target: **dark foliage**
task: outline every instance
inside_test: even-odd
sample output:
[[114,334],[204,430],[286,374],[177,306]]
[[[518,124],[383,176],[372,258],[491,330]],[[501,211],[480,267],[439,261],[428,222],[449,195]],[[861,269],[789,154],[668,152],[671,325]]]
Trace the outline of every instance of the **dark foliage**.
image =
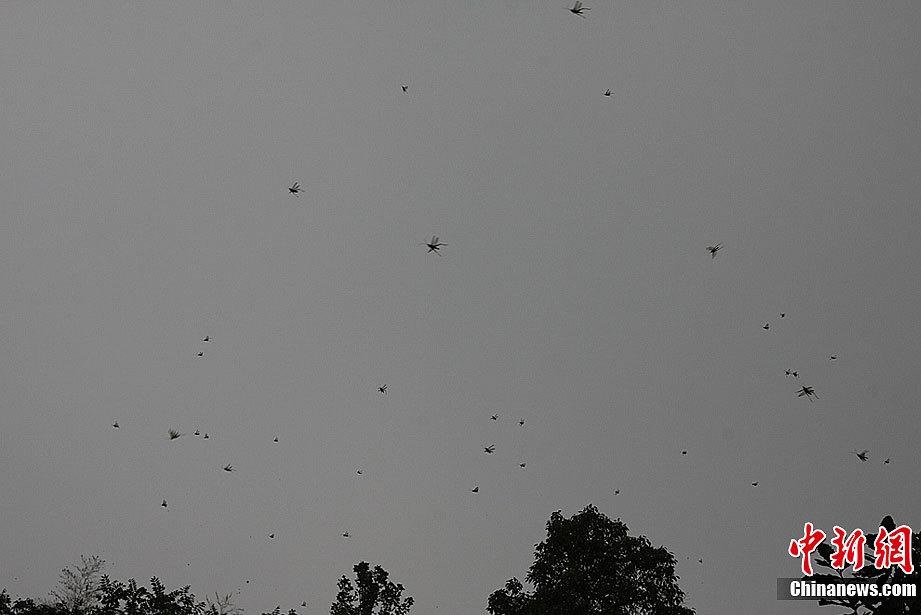
[[41,604],[36,604],[32,598],[11,600],[5,589],[0,592],[0,615],[71,615],[71,612],[62,606]]
[[[108,576],[103,575],[94,586],[87,588],[93,600],[92,607],[68,605],[59,598],[60,590],[51,595],[57,601],[49,604],[37,603],[32,598],[11,600],[5,589],[0,594],[0,615],[229,615],[242,614],[242,610],[233,606],[229,595],[205,602],[197,601],[189,586],[167,591],[161,581],[155,577],[150,580],[150,589],[139,586],[133,578],[126,583],[111,580]],[[272,612],[261,615],[283,615],[279,605]],[[290,609],[286,615],[298,615],[296,609]]]
[[155,577],[150,580],[151,588],[138,587],[136,581],[132,579],[125,584],[118,581],[112,581],[105,575],[100,585],[100,607],[97,612],[102,615],[200,615],[206,612],[204,603],[196,601],[188,586],[167,592],[159,579]]
[[533,592],[525,592],[521,583],[513,578],[489,597],[487,610],[493,615],[661,615],[693,615],[694,611],[683,605],[684,594],[678,586],[675,571],[675,558],[664,547],[654,548],[645,537],[628,536],[628,528],[620,520],[612,521],[591,505],[568,520],[558,511],[553,514],[547,524],[547,539],[536,546],[535,559],[526,579],[534,588]]
[[387,572],[378,565],[372,570],[367,562],[360,562],[353,567],[357,579],[354,584],[344,575],[338,582],[339,591],[330,611],[331,615],[391,615],[407,615],[413,604],[413,597],[402,598],[403,586],[389,581]]

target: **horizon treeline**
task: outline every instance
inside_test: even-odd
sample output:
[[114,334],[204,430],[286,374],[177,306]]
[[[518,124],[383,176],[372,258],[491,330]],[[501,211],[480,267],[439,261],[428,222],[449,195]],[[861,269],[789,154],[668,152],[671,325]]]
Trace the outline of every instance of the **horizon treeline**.
[[[513,577],[484,599],[486,611],[492,615],[546,615],[564,612],[571,615],[599,615],[618,612],[664,615],[694,615],[694,610],[684,605],[684,592],[679,588],[675,571],[676,559],[665,547],[654,547],[645,536],[630,536],[627,526],[619,520],[612,520],[589,505],[570,518],[563,517],[560,511],[554,512],[547,523],[547,538],[535,546],[535,559],[524,580],[534,588],[527,592],[521,581]],[[11,598],[5,588],[0,593],[0,615],[242,615],[244,611],[235,605],[231,594],[209,596],[202,600],[196,597],[189,585],[168,591],[158,577],[151,577],[148,588],[131,579],[124,582],[112,579],[104,573],[105,563],[99,556],[82,557],[80,564],[63,569],[57,585],[45,599]],[[409,615],[415,602],[401,584],[393,582],[384,568],[361,561],[353,567],[353,578],[343,575],[337,583],[338,591],[329,611],[331,615]],[[316,605],[304,601],[300,606],[283,609],[280,604],[260,615],[306,615],[297,608],[307,608],[316,613]]]

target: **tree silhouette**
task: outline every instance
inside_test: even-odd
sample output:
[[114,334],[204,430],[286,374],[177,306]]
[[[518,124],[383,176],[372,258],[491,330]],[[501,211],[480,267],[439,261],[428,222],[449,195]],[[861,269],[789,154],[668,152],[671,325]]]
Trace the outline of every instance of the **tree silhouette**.
[[11,600],[5,589],[0,592],[0,615],[72,615],[63,607],[58,605],[42,604],[36,604],[32,598],[18,598],[14,601]]
[[357,577],[354,584],[346,576],[342,576],[338,583],[339,591],[335,601],[331,606],[330,615],[407,615],[413,604],[413,597],[401,598],[404,587],[400,584],[395,584],[387,579],[389,575],[381,566],[375,566],[372,571],[368,562],[361,562],[352,567]]
[[156,577],[150,578],[151,589],[139,587],[134,579],[130,579],[127,584],[111,580],[104,575],[100,588],[100,608],[96,612],[100,615],[202,615],[206,613],[216,613],[216,611],[208,610],[203,602],[197,602],[188,585],[167,593],[161,581]]
[[51,591],[51,595],[55,600],[57,605],[61,607],[67,612],[77,615],[89,612],[98,604],[98,592],[102,573],[106,562],[97,556],[87,557],[81,554],[81,564],[63,569],[60,576],[58,588]]
[[[242,615],[243,610],[234,605],[230,594],[223,596],[215,592],[214,599],[206,598],[205,602],[198,601],[188,586],[168,592],[157,577],[150,579],[150,589],[139,587],[133,578],[126,583],[111,580],[107,575],[98,576],[103,561],[98,558],[83,558],[83,563],[69,574],[62,574],[62,589],[52,592],[52,598],[57,602],[37,603],[32,598],[18,598],[12,601],[5,588],[0,593],[0,615],[231,615]],[[85,600],[80,607],[67,606],[60,596],[81,596],[77,589],[92,588],[92,605]],[[276,606],[274,610],[261,615],[282,615],[281,606]],[[72,579],[84,579],[84,584],[74,584]],[[286,615],[298,615],[296,610],[291,608]],[[72,594],[64,593],[63,588],[73,589]]]
[[208,615],[243,615],[243,609],[236,607],[233,603],[231,594],[227,594],[222,596],[215,592],[215,600],[213,601],[206,596],[206,600],[208,605],[207,610]]
[[663,547],[654,548],[646,537],[629,537],[627,526],[618,520],[614,522],[590,505],[568,520],[558,511],[553,513],[547,524],[547,539],[536,545],[535,558],[526,579],[534,588],[533,592],[525,592],[520,581],[515,578],[489,596],[487,611],[493,615],[547,615],[565,613],[569,615],[693,615],[695,611],[683,605],[684,594],[677,584],[674,556]]
[[[803,577],[803,580],[814,581],[818,583],[837,583],[840,579],[855,578],[879,585],[888,584],[914,583],[916,587],[921,587],[921,573],[916,562],[921,562],[921,532],[912,533],[911,559],[915,566],[912,574],[907,574],[899,567],[876,569],[871,557],[861,570],[854,572],[851,565],[847,565],[842,571],[832,567],[831,558],[835,550],[828,542],[823,541],[817,548],[816,564],[830,571],[829,573],[817,573],[810,577]],[[846,615],[921,615],[921,602],[918,598],[868,597],[848,597],[825,598],[818,601],[818,606],[837,606],[851,609]],[[893,518],[887,515],[880,523],[888,532],[896,528]],[[866,534],[866,546],[871,549],[878,534]]]

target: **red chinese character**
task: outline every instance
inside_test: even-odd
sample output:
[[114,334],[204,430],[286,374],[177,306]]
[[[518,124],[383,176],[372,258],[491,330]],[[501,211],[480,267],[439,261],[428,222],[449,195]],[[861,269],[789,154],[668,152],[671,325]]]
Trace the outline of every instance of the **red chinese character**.
[[798,540],[791,540],[788,550],[789,554],[793,557],[802,557],[802,570],[804,575],[808,576],[812,576],[813,572],[810,558],[810,554],[819,546],[827,535],[821,530],[813,530],[813,524],[808,522],[804,524],[804,535],[802,539]]
[[890,532],[881,526],[874,542],[875,552],[875,568],[883,569],[898,565],[907,574],[911,574],[913,570],[911,558],[911,530],[909,526],[902,525]]
[[830,559],[833,568],[840,570],[844,569],[847,564],[851,564],[855,572],[859,570],[863,567],[865,562],[864,549],[866,538],[862,530],[857,529],[845,540],[846,532],[838,526],[834,526],[835,537],[831,542],[836,549]]

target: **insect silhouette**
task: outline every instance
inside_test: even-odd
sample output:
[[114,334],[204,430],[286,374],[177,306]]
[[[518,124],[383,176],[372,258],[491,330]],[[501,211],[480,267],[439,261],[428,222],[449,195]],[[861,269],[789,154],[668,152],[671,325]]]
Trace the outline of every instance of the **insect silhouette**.
[[852,453],[856,455],[859,460],[864,462],[868,461],[868,455],[869,451],[868,449],[864,449],[864,450],[857,452],[859,451],[852,451]]
[[168,436],[170,440],[173,440],[179,438],[182,434],[178,432],[179,431],[173,429],[169,429],[168,432]]
[[120,428],[118,421],[114,421],[112,426],[113,428],[118,429]]
[[707,249],[710,254],[711,254],[711,258],[715,258],[716,255],[718,251],[722,249],[723,245],[720,243],[713,246],[708,246]]
[[604,92],[604,96],[608,97],[612,96],[613,92],[609,89],[608,89]]
[[209,439],[209,436],[206,432],[203,437],[203,439]]
[[490,416],[491,420],[497,421],[499,416],[498,414],[494,414]]
[[360,469],[357,469],[356,473],[359,475],[362,475],[363,473],[364,472]]
[[614,495],[618,495],[620,494],[620,490],[619,489],[615,489],[614,491]]
[[208,335],[206,335],[203,339],[202,337],[202,342],[210,342],[211,340],[210,336]]
[[797,371],[793,371],[792,374],[794,378],[798,378],[798,373]]
[[295,181],[292,186],[288,188],[289,192],[299,197],[299,193],[303,192],[302,188],[300,186],[298,181]]
[[278,443],[279,441],[278,437],[276,435],[273,440],[274,443]]
[[199,357],[203,357],[203,352],[201,351],[197,353],[198,358]]
[[490,454],[494,453],[495,449],[495,445],[492,445],[484,447],[484,452],[488,454]]
[[476,486],[470,491],[473,493],[478,493],[479,491],[479,490],[478,486]]
[[347,538],[350,537],[350,533],[347,531],[342,533],[342,536]]
[[751,484],[752,486],[756,487],[760,484],[759,483],[757,480],[756,482],[752,482]]
[[401,85],[402,90],[405,94],[407,91],[409,86],[407,85]]
[[161,506],[163,507],[167,507],[167,501],[164,499],[162,502]]
[[683,450],[681,454],[683,455],[687,455],[687,450]]
[[233,472],[234,470],[233,466],[230,464],[228,464],[223,467],[223,469],[224,471],[229,472]]
[[523,426],[525,424],[525,420],[524,419],[520,419],[518,423],[520,425],[518,426]]
[[780,318],[784,318],[785,317],[785,313],[781,313],[780,316]]
[[814,391],[814,387],[804,386],[798,391],[797,396],[800,397],[808,397],[811,402],[813,397],[818,399],[817,395]]
[[567,8],[570,12],[581,17],[585,18],[583,12],[591,9],[587,7],[583,7],[581,0],[576,0],[572,8]]
[[520,468],[524,468],[526,467],[526,463],[525,462],[521,462],[519,465]]
[[196,436],[200,436],[201,434],[200,430],[196,429],[196,430],[193,435]]
[[268,535],[269,539],[274,539],[275,537],[275,533],[272,533]]
[[890,464],[891,458],[887,457],[884,461],[883,463],[886,464]]
[[830,355],[829,358],[830,361],[835,361],[837,360],[837,356],[835,355]]
[[446,246],[447,244],[441,242],[437,236],[433,236],[431,241],[427,243],[423,243],[419,245],[424,245],[429,248],[428,253],[434,252],[437,254],[441,255],[440,248]]
[[383,386],[378,387],[379,392],[382,394],[386,394],[387,392],[388,385],[387,384],[381,385]]
[[770,326],[770,324],[769,323],[765,323],[762,328],[765,330],[769,330]]

